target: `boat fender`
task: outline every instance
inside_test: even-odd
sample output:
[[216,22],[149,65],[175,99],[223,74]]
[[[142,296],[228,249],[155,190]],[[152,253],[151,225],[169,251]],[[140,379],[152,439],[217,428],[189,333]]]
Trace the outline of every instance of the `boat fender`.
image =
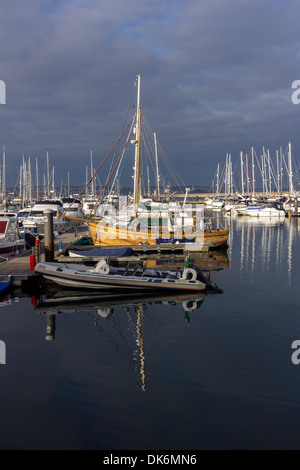
[[192,281],[196,281],[197,279],[197,274],[196,270],[195,270],[191,268],[185,268],[182,275],[182,279]]
[[109,274],[110,270],[110,266],[109,265],[105,259],[101,259],[103,260],[99,261],[95,267],[94,272],[100,273],[103,274]]

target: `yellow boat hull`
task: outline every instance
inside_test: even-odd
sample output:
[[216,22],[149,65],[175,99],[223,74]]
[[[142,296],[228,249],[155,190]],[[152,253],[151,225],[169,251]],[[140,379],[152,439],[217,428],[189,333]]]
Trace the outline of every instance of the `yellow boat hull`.
[[[136,231],[124,228],[117,228],[106,225],[100,222],[95,222],[89,221],[88,223],[90,235],[94,245],[115,246],[131,246],[143,244],[153,245],[157,245],[157,239],[164,239],[163,234],[156,236],[152,234],[150,229],[146,234],[145,231]],[[221,247],[227,245],[229,233],[230,233],[230,225],[225,229],[211,230],[202,232],[199,241],[212,248]],[[195,233],[191,230],[189,231],[185,231],[185,237],[187,241],[190,239],[195,238]]]

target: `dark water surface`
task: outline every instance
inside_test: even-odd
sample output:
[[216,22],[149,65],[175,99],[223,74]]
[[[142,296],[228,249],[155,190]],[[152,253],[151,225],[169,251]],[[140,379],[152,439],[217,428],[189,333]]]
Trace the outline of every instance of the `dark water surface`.
[[143,450],[252,449],[300,449],[300,367],[292,363],[292,343],[300,338],[300,231],[295,220],[286,220],[281,224],[271,221],[260,222],[233,218],[228,261],[229,267],[210,275],[223,290],[223,294],[198,295],[174,299],[158,298],[149,303],[146,299],[102,299],[91,294],[81,301],[68,297],[66,291],[52,292],[48,299],[38,299],[38,304],[31,298],[13,297],[2,303],[0,310],[0,339],[6,343],[6,365],[0,365],[1,384],[0,389],[0,449],[68,449]]

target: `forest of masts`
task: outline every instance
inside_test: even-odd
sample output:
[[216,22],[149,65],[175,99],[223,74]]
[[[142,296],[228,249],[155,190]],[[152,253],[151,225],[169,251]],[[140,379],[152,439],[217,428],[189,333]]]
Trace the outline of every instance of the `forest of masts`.
[[[70,173],[68,170],[67,180],[67,184],[61,183],[60,188],[55,187],[55,171],[54,166],[50,169],[49,155],[48,150],[46,156],[46,170],[41,181],[39,177],[38,158],[33,163],[29,156],[27,160],[23,154],[22,158],[22,162],[13,192],[8,192],[6,184],[6,153],[5,146],[3,146],[3,162],[0,168],[0,203],[14,202],[23,207],[31,204],[38,200],[59,198],[72,196],[70,181]],[[100,182],[94,178],[91,183],[88,196],[86,188],[86,197],[96,194],[97,189],[97,183],[101,186]],[[90,173],[92,176],[95,172],[93,165],[92,150],[90,154],[91,161],[90,168],[86,165],[86,181],[90,180]]]
[[[292,163],[293,157],[292,146],[290,142],[285,152],[281,148],[277,151],[274,164],[269,151],[264,148],[259,158],[253,146],[249,154],[245,154],[241,151],[234,168],[233,167],[231,154],[227,154],[225,164],[221,171],[219,163],[212,183],[211,192],[218,196],[222,194],[226,198],[235,194],[248,195],[255,197],[258,193],[269,196],[288,192],[291,197],[296,193]],[[34,163],[35,169],[33,178],[33,170],[30,156],[27,161],[23,155],[19,173],[13,193],[8,194],[6,184],[6,155],[5,146],[3,146],[3,163],[0,169],[0,199],[2,203],[10,199],[23,207],[40,199],[52,199],[58,197],[71,197],[70,175],[68,171],[67,184],[61,183],[59,190],[55,185],[55,171],[53,166],[50,171],[49,152],[46,153],[46,168],[41,182],[39,178],[38,158]],[[94,196],[101,187],[100,181],[91,177],[91,183],[86,190],[85,197]],[[90,180],[89,171],[91,176],[94,175],[92,149],[90,155],[90,168],[86,167],[86,182]],[[297,164],[297,185],[298,181],[299,169]]]
[[[252,146],[249,156],[241,151],[234,169],[233,167],[231,154],[227,154],[224,168],[220,172],[220,164],[218,164],[217,171],[212,183],[211,192],[216,194],[217,196],[221,194],[226,197],[231,196],[237,193],[243,195],[249,195],[254,197],[258,193],[268,196],[276,194],[282,194],[288,192],[291,197],[296,193],[292,163],[292,146],[290,142],[285,152],[281,148],[276,152],[275,165],[272,159],[269,150],[262,149],[262,153],[260,159]],[[297,177],[299,173],[299,169],[297,167]]]

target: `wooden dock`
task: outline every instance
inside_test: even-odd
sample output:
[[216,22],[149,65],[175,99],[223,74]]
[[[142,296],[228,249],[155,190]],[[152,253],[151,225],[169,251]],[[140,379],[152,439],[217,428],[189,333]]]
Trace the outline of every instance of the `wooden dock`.
[[[36,250],[33,248],[18,256],[13,257],[1,262],[0,265],[0,281],[11,282],[13,285],[18,286],[25,282],[31,283],[37,281],[35,280],[41,276],[36,275],[34,271],[30,269],[30,257]],[[54,242],[55,258],[56,260],[61,252],[60,247],[68,246],[77,242],[81,238],[88,234],[88,230],[86,226],[82,226],[77,229],[73,229],[70,231],[59,235]],[[44,261],[44,257],[43,248],[41,250],[40,261]],[[42,243],[40,247],[43,247]]]
[[[104,257],[98,257],[92,258],[88,256],[89,250],[95,249],[95,245],[90,245],[83,243],[89,239],[89,232],[86,224],[56,237],[54,241],[55,261],[60,262],[95,263]],[[168,265],[174,263],[181,263],[188,245],[184,243],[179,244],[141,245],[132,246],[133,256],[126,258],[115,258],[115,261],[122,263],[126,262],[137,263],[139,262],[148,264],[152,266]],[[10,282],[14,286],[32,285],[37,283],[37,279],[41,280],[41,276],[35,273],[30,266],[30,256],[37,253],[35,247],[20,255],[7,260],[0,263],[0,281]],[[206,266],[207,270],[214,269],[215,264],[219,262],[215,254],[211,253],[207,245],[205,245],[194,252],[190,251],[190,260],[196,264]],[[72,258],[67,255],[69,249],[76,250],[86,250],[87,254],[86,258]],[[36,261],[45,261],[45,257],[43,249],[43,244],[41,243],[40,256],[35,258]],[[228,260],[221,259],[221,270],[226,264]],[[104,246],[99,248],[108,249],[121,247]]]

